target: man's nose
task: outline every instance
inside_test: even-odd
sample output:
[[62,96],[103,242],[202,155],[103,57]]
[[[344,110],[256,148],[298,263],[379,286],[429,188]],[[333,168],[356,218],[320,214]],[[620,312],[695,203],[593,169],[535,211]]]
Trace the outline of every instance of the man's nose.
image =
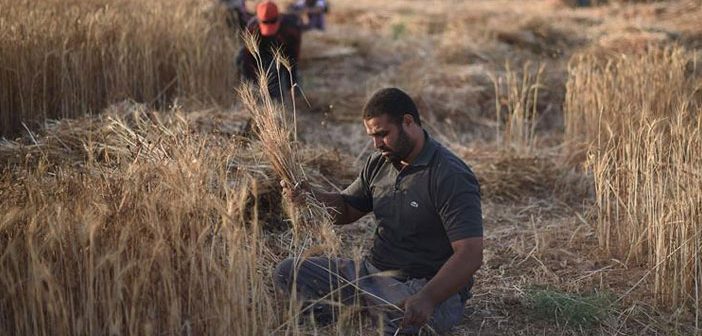
[[378,137],[373,137],[373,143],[375,148],[377,149],[382,147],[383,143],[382,138]]

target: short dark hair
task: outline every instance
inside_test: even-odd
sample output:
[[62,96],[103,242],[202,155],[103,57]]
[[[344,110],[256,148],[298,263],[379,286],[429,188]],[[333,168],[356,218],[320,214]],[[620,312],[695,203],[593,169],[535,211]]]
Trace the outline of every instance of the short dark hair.
[[416,105],[410,96],[403,91],[397,88],[386,88],[378,90],[368,101],[363,108],[363,119],[366,120],[384,115],[388,115],[390,119],[399,124],[401,123],[405,114],[410,114],[413,118],[414,122],[421,126],[421,120]]

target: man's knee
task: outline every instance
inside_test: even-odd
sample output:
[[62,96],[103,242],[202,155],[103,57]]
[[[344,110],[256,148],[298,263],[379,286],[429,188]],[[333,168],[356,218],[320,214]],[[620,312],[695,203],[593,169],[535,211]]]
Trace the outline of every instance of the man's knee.
[[281,262],[277,265],[273,274],[275,284],[278,288],[289,292],[291,288],[291,284],[293,276],[294,260],[293,258],[287,258]]
[[275,284],[279,288],[287,292],[291,292],[293,287],[293,281],[297,286],[297,290],[302,292],[309,296],[321,296],[340,287],[344,287],[341,291],[342,295],[352,295],[353,290],[353,286],[343,286],[346,282],[353,281],[346,278],[345,275],[353,274],[353,267],[347,263],[343,267],[345,272],[341,271],[338,263],[343,261],[337,260],[333,260],[323,257],[312,257],[303,260],[288,258],[278,264],[273,274]]

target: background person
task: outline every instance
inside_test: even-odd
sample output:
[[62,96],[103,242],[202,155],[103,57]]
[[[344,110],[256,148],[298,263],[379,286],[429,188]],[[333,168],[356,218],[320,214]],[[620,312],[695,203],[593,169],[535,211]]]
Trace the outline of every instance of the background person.
[[306,30],[312,29],[325,30],[325,14],[328,13],[329,5],[326,0],[299,0],[291,6],[291,11],[300,16],[303,20],[303,29]]
[[[283,95],[290,87],[290,79],[297,84],[299,80],[297,70],[302,38],[302,31],[300,19],[296,15],[280,13],[276,4],[271,1],[265,1],[258,4],[256,8],[256,16],[249,21],[246,31],[258,37],[260,57],[263,63],[263,68],[270,73],[269,92],[272,98],[280,99],[281,90],[278,84],[282,85]],[[244,46],[240,51],[237,62],[242,79],[257,82],[259,74],[259,69],[253,54]],[[279,49],[282,54],[291,64],[291,74],[283,66],[278,72],[275,62],[274,51]]]

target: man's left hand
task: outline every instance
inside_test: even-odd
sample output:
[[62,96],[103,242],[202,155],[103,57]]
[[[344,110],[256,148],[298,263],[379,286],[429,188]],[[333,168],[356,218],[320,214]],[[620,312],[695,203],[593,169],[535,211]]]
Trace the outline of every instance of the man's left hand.
[[402,327],[409,327],[411,326],[420,327],[427,323],[433,314],[435,304],[430,298],[420,292],[405,299],[403,303],[404,309],[404,315],[402,323]]

